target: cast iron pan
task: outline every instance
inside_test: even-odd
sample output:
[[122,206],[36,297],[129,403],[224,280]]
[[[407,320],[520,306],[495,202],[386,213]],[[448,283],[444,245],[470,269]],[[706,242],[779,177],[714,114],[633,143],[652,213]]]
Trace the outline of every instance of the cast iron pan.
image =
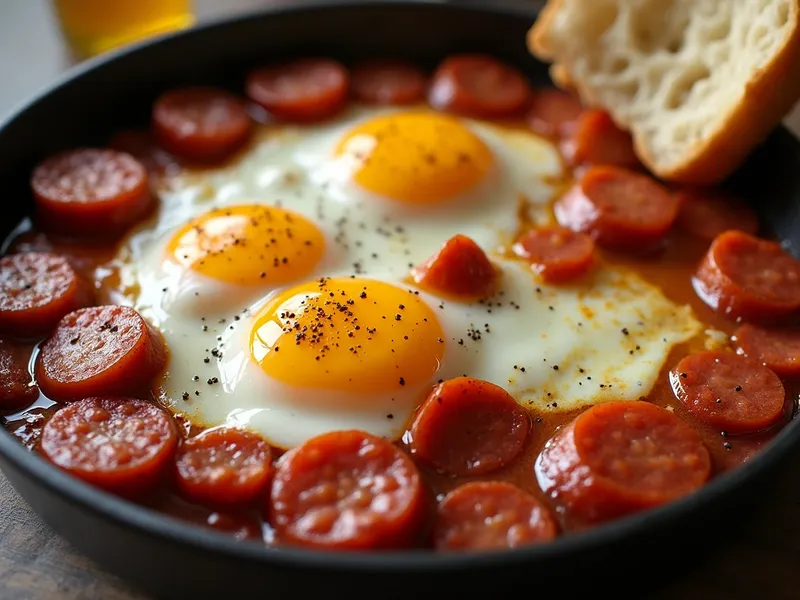
[[[679,502],[580,534],[570,534],[548,545],[490,555],[439,556],[424,552],[372,554],[323,553],[267,548],[257,543],[239,542],[198,526],[187,525],[90,488],[32,455],[4,431],[0,432],[0,466],[20,494],[58,532],[102,566],[158,597],[217,598],[256,593],[260,598],[405,598],[457,590],[471,598],[484,589],[496,597],[513,594],[609,592],[617,596],[656,588],[672,573],[682,572],[723,533],[736,531],[750,509],[742,503],[757,498],[774,467],[793,450],[800,437],[800,422],[794,420],[756,458]],[[293,55],[314,54],[333,56],[347,62],[376,55],[400,55],[430,67],[450,52],[485,51],[522,68],[534,82],[547,83],[546,68],[528,55],[524,37],[534,18],[533,9],[374,1],[280,7],[263,13],[214,24],[144,44],[85,63],[53,88],[36,98],[0,127],[0,189],[3,195],[2,237],[32,209],[28,180],[33,165],[48,154],[75,145],[101,143],[116,129],[146,124],[153,98],[163,89],[180,84],[215,83],[241,91],[243,73],[256,64]],[[729,182],[738,194],[750,199],[765,223],[796,253],[800,247],[800,144],[786,131],[778,128]]]

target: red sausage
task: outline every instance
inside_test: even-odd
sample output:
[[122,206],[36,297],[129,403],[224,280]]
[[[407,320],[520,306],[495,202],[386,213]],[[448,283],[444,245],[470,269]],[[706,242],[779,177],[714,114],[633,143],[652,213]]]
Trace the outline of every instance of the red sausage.
[[173,420],[165,411],[151,403],[139,399],[120,397],[84,398],[57,411],[45,425],[41,436],[41,450],[51,462],[75,476],[102,489],[123,495],[142,495],[158,483],[173,455],[177,442],[177,434]]
[[781,377],[788,378],[800,377],[800,332],[796,329],[768,329],[748,324],[744,324],[737,329],[733,337],[736,344],[738,353],[756,360]]
[[240,429],[215,427],[185,441],[176,456],[177,486],[188,499],[202,503],[222,506],[245,505],[254,501],[265,492],[271,473],[271,450],[268,444],[257,435]]
[[594,262],[595,247],[593,241],[588,235],[561,227],[549,227],[529,231],[513,247],[514,252],[519,256],[529,261],[534,271],[540,275],[543,280],[552,283],[563,283],[571,281],[587,273]]
[[649,250],[658,244],[668,232],[677,216],[678,204],[674,196],[665,188],[650,177],[612,166],[590,167],[575,185],[554,204],[554,213],[559,223],[567,228],[588,234],[598,245],[612,249],[625,250]]
[[92,297],[87,284],[79,278],[65,257],[48,253],[30,252],[0,257],[0,332],[23,338],[33,338],[41,336],[52,330],[64,315],[89,303]]
[[499,275],[497,270],[483,251],[471,238],[461,235],[456,235],[445,243],[438,252],[421,265],[412,269],[411,275],[415,283],[436,293],[461,299],[477,300],[491,296],[497,286]]
[[711,241],[720,234],[728,230],[738,230],[753,235],[757,234],[759,227],[759,221],[755,211],[742,202],[713,190],[691,189],[686,189],[679,192],[677,196],[680,206],[680,210],[676,223],[682,229],[695,236],[705,240]]
[[481,475],[495,471],[512,462],[522,451],[530,429],[530,417],[505,390],[489,382],[465,377],[460,377],[448,380],[436,386],[418,411],[410,428],[409,447],[411,453],[417,461],[429,465],[440,472],[455,476]]
[[40,226],[49,231],[78,236],[105,237],[119,234],[144,216],[152,208],[153,198],[150,192],[147,172],[141,163],[128,154],[112,150],[87,148],[67,151],[53,156],[37,166],[32,175],[31,184],[36,203],[36,218]]
[[411,63],[398,60],[373,60],[363,62],[353,68],[351,75],[351,87],[354,97],[360,101],[372,104],[395,105],[409,105],[423,100],[425,92],[426,78],[422,71]]
[[550,137],[556,137],[569,134],[574,127],[583,111],[583,107],[578,99],[572,95],[557,89],[545,89],[535,91],[531,98],[527,121],[532,131],[540,135]]
[[729,231],[721,234],[712,242],[693,279],[694,288],[699,297],[709,306],[727,318],[760,321],[773,321],[800,312],[800,262],[785,251],[777,243],[760,239],[739,231]]
[[28,364],[32,348],[18,345],[8,340],[0,338],[0,410],[6,411],[22,409],[32,404],[39,396],[39,389],[33,382],[28,368]]
[[121,395],[147,390],[154,379],[166,366],[167,350],[161,337],[133,308],[121,306],[99,306],[79,310],[68,314],[61,320],[53,333],[42,345],[35,366],[36,379],[43,393],[56,401],[68,401],[98,395]]
[[250,73],[246,82],[246,93],[250,99],[280,119],[294,121],[312,121],[326,118],[339,112],[345,105],[348,97],[349,75],[344,66],[334,60],[318,58],[306,58],[278,65],[259,68]]
[[217,161],[225,158],[246,143],[252,128],[252,122],[242,101],[225,90],[207,87],[195,87],[172,90],[161,95],[154,103],[152,121],[154,135],[159,144],[175,155],[197,161]]
[[360,431],[341,431],[321,435],[309,440],[285,454],[278,463],[271,492],[269,519],[281,542],[331,549],[351,550],[405,547],[415,541],[425,518],[428,499],[419,473],[411,460],[392,444],[382,439]]
[[511,484],[497,481],[466,483],[447,494],[438,506],[436,523],[434,531],[434,545],[437,550],[472,551],[508,549],[550,541],[557,536],[557,525],[549,510],[531,495]]
[[675,395],[697,419],[710,426],[732,434],[752,433],[771,427],[783,419],[786,414],[786,397],[784,388],[779,378],[773,371],[754,360],[732,353],[715,351],[690,355],[681,360],[669,376]]
[[492,118],[508,116],[520,112],[527,104],[530,93],[529,84],[519,71],[491,57],[479,54],[458,54],[445,59],[435,71],[429,91],[428,98],[431,105],[438,109],[473,117]]
[[710,476],[711,462],[709,453],[696,432],[672,412],[643,401],[612,401],[591,407],[562,429],[546,444],[536,461],[535,470],[540,487],[577,528],[629,514],[668,502],[692,492],[702,486]]
[[637,168],[640,163],[634,151],[633,143],[630,134],[620,129],[606,112],[592,109],[584,111],[576,121],[570,135],[561,146],[562,153],[567,162],[572,165],[590,164],[595,165],[613,165],[630,168]]

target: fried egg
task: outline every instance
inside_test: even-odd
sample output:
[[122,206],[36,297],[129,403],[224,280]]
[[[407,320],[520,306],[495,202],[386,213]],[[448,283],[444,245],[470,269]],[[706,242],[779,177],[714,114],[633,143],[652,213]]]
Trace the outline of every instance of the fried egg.
[[[574,286],[549,286],[538,282],[527,264],[503,255],[522,228],[521,213],[534,222],[546,222],[563,167],[553,144],[528,132],[422,110],[354,109],[327,124],[265,127],[244,156],[221,168],[168,175],[160,183],[161,208],[155,218],[131,236],[117,259],[122,295],[161,331],[172,353],[170,365],[159,386],[163,403],[198,425],[246,425],[278,448],[291,448],[325,431],[358,428],[394,441],[402,435],[414,412],[439,380],[465,375],[499,384],[532,410],[572,410],[610,399],[638,399],[649,393],[672,346],[698,336],[702,329],[688,307],[677,306],[632,271],[606,266]],[[410,268],[424,261],[455,233],[469,236],[487,252],[501,273],[497,295],[479,302],[454,302],[413,286],[408,277]]]

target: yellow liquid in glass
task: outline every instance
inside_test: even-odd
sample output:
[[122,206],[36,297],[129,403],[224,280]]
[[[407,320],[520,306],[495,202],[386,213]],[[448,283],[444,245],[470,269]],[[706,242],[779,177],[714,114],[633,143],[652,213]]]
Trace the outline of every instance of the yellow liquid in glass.
[[194,21],[190,0],[54,0],[56,11],[64,33],[73,50],[84,57],[95,55],[115,47],[154,35],[190,26]]

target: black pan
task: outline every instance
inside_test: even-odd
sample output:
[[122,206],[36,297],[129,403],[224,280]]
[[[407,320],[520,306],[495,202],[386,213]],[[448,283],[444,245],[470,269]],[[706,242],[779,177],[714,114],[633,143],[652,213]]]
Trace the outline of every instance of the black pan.
[[[681,501],[580,534],[570,534],[548,545],[489,555],[439,556],[424,552],[353,554],[270,549],[256,543],[237,541],[198,526],[191,526],[100,492],[63,473],[26,450],[5,431],[0,432],[0,466],[14,486],[47,523],[95,561],[158,597],[219,598],[254,592],[261,598],[413,597],[439,591],[490,591],[495,598],[510,593],[532,595],[611,591],[615,596],[658,587],[670,573],[681,572],[725,532],[735,532],[749,510],[743,503],[756,498],[778,463],[793,451],[800,438],[800,422],[795,420],[752,460]],[[115,129],[146,124],[153,97],[162,89],[184,83],[217,83],[241,91],[243,74],[254,64],[298,54],[330,55],[345,61],[385,54],[403,56],[430,67],[450,52],[483,50],[520,67],[537,83],[547,83],[546,68],[528,55],[524,37],[534,18],[533,9],[463,6],[436,2],[365,2],[285,7],[184,32],[87,62],[33,101],[0,127],[0,188],[4,198],[3,237],[33,208],[27,182],[33,165],[48,154],[67,147],[103,142]],[[800,145],[785,129],[777,129],[728,183],[757,208],[764,222],[796,252],[800,245]],[[645,589],[637,582],[652,573]]]

